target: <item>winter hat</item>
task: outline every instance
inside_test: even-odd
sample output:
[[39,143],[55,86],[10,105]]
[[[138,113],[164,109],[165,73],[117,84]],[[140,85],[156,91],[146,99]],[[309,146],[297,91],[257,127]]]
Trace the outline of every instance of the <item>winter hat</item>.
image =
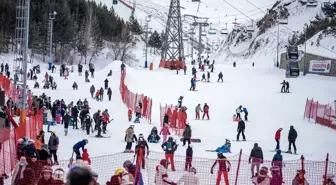
[[58,168],[54,171],[53,176],[53,178],[59,180],[64,180],[64,175],[65,173],[63,169],[62,168]]
[[41,172],[42,173],[51,173],[52,175],[53,171],[52,169],[51,166],[46,166],[48,165],[44,166]]
[[268,168],[263,166],[260,170],[259,176],[263,177],[267,177],[268,172]]
[[118,168],[120,169],[115,170],[114,175],[120,175],[124,173],[124,170],[122,168]]
[[139,138],[143,138],[144,136],[141,132],[139,135]]
[[128,167],[134,164],[129,160],[126,160],[123,164],[124,169],[126,167]]
[[277,129],[281,131],[284,129],[282,128]]

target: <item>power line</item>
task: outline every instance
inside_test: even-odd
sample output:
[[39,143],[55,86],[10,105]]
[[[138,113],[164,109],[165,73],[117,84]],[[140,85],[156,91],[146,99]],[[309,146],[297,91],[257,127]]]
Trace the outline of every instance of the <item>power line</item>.
[[244,15],[249,19],[252,21],[254,20],[252,19],[244,13],[238,9],[234,6],[229,3],[225,0],[221,0],[225,2],[230,6],[239,12]]
[[[244,0],[246,1],[250,4],[258,9],[266,14],[266,12],[265,12],[256,6],[248,0]],[[325,49],[331,52],[336,54],[336,52],[335,52],[332,50],[320,44],[319,46],[320,46]],[[285,28],[293,32],[296,32],[294,31],[288,27],[286,26],[284,26]],[[313,40],[311,39],[309,39],[305,38],[308,39],[304,42],[311,41]]]

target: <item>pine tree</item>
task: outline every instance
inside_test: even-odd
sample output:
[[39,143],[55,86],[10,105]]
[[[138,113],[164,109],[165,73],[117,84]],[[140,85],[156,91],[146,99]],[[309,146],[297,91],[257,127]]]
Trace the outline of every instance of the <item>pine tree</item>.
[[129,25],[131,30],[134,34],[138,34],[137,35],[142,33],[142,29],[140,25],[137,20],[137,19],[134,18],[134,16],[130,16],[129,21]]

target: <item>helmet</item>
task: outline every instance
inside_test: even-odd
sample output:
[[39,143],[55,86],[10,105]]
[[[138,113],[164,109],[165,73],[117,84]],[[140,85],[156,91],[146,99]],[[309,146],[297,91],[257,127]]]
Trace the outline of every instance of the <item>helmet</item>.
[[139,138],[143,138],[144,136],[141,132],[139,135]]
[[98,109],[98,112],[101,112],[101,109]]
[[191,167],[190,169],[189,167],[189,172],[192,172],[196,174],[196,172],[197,172],[195,167]]
[[123,164],[123,166],[124,168],[128,166],[133,165],[133,164],[130,160],[126,160]]
[[168,160],[164,159],[163,158],[160,162],[160,165],[164,166],[166,169],[168,166]]
[[56,132],[54,131],[49,132],[52,134],[56,134]]
[[124,173],[124,170],[122,168],[118,168],[120,169],[115,170],[114,175],[119,175]]
[[108,112],[108,109],[105,109],[105,112]]

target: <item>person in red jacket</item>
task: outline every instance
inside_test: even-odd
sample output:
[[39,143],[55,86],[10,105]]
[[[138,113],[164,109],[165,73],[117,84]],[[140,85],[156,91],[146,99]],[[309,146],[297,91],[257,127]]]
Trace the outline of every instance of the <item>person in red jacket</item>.
[[276,145],[276,149],[274,150],[279,150],[280,148],[280,141],[282,128],[280,128],[276,131],[275,136],[275,140],[277,144]]
[[209,106],[207,104],[206,102],[203,107],[203,113],[204,111],[202,119],[203,119],[203,121],[206,114],[208,121],[209,119],[209,112],[208,114],[209,110]]
[[103,133],[106,134],[106,132],[107,124],[110,123],[110,116],[108,112],[108,109],[104,109],[106,110],[102,113],[103,119]]
[[91,159],[90,161],[89,155],[86,148],[85,150],[84,148],[82,155],[82,160],[88,162],[89,165],[91,165]]
[[221,177],[223,173],[225,184],[228,185],[229,185],[228,172],[230,171],[231,165],[230,163],[222,153],[218,153],[218,157],[211,168],[211,174],[213,174],[213,170],[217,163],[219,164],[218,172],[217,176],[216,185],[220,185]]

